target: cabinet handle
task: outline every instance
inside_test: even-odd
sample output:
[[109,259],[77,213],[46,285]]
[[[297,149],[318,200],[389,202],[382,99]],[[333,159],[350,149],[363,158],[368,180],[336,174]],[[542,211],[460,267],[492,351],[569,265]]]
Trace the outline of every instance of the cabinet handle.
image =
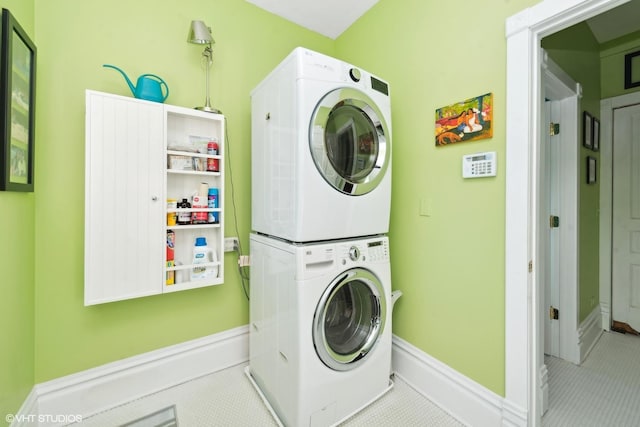
[[155,202],[156,201],[158,200],[158,197],[156,196],[152,196],[151,200]]

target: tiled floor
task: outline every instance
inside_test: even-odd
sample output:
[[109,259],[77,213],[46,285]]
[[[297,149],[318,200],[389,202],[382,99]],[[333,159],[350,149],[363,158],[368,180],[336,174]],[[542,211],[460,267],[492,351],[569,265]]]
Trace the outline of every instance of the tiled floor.
[[[174,405],[179,427],[235,426],[258,427],[278,426],[244,372],[246,364],[242,364],[162,391],[134,401],[105,412],[83,419],[82,426],[108,427],[124,425],[147,415]],[[463,426],[396,376],[394,380],[394,387],[377,401],[340,425],[350,427],[365,426],[388,427],[415,426],[446,427],[458,427]]]
[[640,337],[612,332],[604,332],[595,347],[580,366],[552,357],[547,357],[545,361],[549,371],[549,408],[542,421],[543,427],[555,427],[559,426],[570,427],[636,427],[640,425]]
[[[606,331],[581,367],[553,357],[545,358],[549,370],[550,406],[542,421],[543,427],[602,427],[606,426],[633,427],[640,425],[640,337]],[[84,419],[81,425],[99,427],[122,426],[174,405],[179,427],[226,426],[266,427],[278,426],[244,373],[245,363],[167,389]],[[340,425],[346,427],[368,426],[419,427],[458,427],[462,425],[396,376],[391,390],[371,405]],[[135,424],[135,427],[150,427],[158,424]]]

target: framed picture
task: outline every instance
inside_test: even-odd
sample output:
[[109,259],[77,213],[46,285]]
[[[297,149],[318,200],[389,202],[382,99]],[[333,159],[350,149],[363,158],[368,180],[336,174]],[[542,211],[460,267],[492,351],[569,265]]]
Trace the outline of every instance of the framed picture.
[[587,148],[592,149],[593,145],[592,140],[592,122],[593,118],[587,111],[583,111],[583,146]]
[[592,147],[593,151],[599,151],[599,149],[600,123],[598,119],[594,117],[593,116],[592,123],[593,123],[592,130]]
[[597,162],[595,157],[587,156],[587,160],[586,169],[587,169],[586,180],[587,184],[592,184],[596,183],[597,179]]
[[7,8],[2,10],[0,65],[0,101],[2,105],[0,112],[1,132],[0,143],[1,147],[0,164],[0,190],[11,191],[34,191],[35,95],[36,63],[36,47],[32,41]]
[[460,142],[474,141],[493,137],[493,93],[487,93],[453,104],[439,108],[435,112],[435,146],[438,147]]
[[635,51],[624,56],[624,89],[628,89],[640,86],[640,51]]

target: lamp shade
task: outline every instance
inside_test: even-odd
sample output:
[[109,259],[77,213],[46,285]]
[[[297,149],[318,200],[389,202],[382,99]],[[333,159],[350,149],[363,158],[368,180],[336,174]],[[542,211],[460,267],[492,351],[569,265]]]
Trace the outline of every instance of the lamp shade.
[[193,20],[191,24],[187,41],[191,43],[198,44],[211,44],[215,43],[215,42],[211,34],[211,30],[203,21],[199,20]]

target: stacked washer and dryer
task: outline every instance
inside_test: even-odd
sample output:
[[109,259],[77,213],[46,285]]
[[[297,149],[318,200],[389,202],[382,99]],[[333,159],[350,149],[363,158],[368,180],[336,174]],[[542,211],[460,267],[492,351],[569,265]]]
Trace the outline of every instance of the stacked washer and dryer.
[[392,292],[388,240],[391,193],[391,128],[389,87],[387,83],[365,71],[331,57],[302,48],[296,48],[252,92],[252,232],[250,238],[251,272],[250,314],[250,362],[246,373],[277,419],[288,427],[335,425],[371,403],[391,388],[391,308],[400,291]]

